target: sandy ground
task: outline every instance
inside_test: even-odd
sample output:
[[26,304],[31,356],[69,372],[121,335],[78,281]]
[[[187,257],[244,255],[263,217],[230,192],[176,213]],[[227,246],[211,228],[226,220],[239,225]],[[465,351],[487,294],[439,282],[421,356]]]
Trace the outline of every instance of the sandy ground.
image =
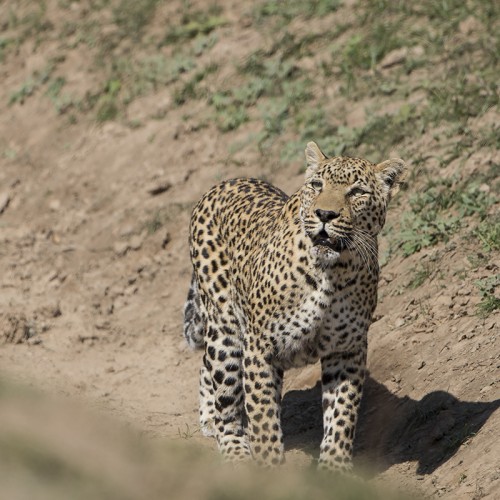
[[[166,120],[146,119],[138,129],[116,121],[99,125],[83,120],[72,126],[67,126],[46,99],[40,98],[9,106],[5,95],[0,116],[0,134],[4,153],[0,160],[0,276],[0,367],[11,377],[74,398],[125,421],[151,437],[183,438],[213,449],[216,443],[199,434],[197,414],[197,378],[201,354],[189,350],[181,337],[182,309],[190,278],[187,229],[191,207],[211,185],[233,176],[264,176],[291,194],[303,181],[296,163],[286,168],[276,168],[277,159],[262,160],[254,151],[238,166],[228,161],[227,138],[210,125],[197,131],[181,119],[185,109],[169,108]],[[369,374],[356,444],[356,463],[377,480],[393,482],[432,496],[460,499],[500,498],[500,451],[497,438],[500,427],[498,312],[484,319],[475,314],[480,295],[473,282],[499,271],[498,255],[484,268],[472,268],[466,256],[480,250],[466,246],[459,237],[406,258],[396,255],[384,266],[380,286],[380,303],[369,336]],[[287,374],[284,399],[284,422],[288,463],[304,465],[316,457],[322,430],[317,366]],[[3,72],[11,88],[44,53],[28,50],[25,45]],[[413,289],[407,285],[418,264],[437,260],[445,281],[433,274],[423,286]],[[131,105],[130,113],[149,117],[168,96],[167,89]],[[486,161],[498,161],[498,152],[486,151],[465,160],[470,172]],[[250,30],[228,37],[227,50],[255,36]],[[405,192],[391,212],[389,222],[398,220],[405,207]],[[78,58],[68,58],[67,64],[74,64],[78,74]]]

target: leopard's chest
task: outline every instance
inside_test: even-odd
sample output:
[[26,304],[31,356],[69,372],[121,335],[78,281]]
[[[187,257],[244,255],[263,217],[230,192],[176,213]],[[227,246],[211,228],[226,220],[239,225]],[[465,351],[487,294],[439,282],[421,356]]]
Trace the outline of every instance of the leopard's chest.
[[369,305],[358,300],[359,294],[355,283],[350,284],[351,280],[340,280],[334,281],[330,278],[325,278],[316,289],[305,292],[299,296],[297,300],[289,303],[270,318],[266,330],[270,332],[270,338],[275,350],[275,356],[283,368],[297,367],[316,362],[320,358],[331,353],[344,352],[355,349],[366,340],[366,335],[370,322],[371,310]]
[[325,279],[313,290],[306,290],[302,293],[297,295],[294,300],[285,300],[269,319],[266,329],[269,333],[275,351],[275,355],[286,367],[306,364],[315,361],[318,356],[318,342],[325,319],[329,314],[334,300],[334,291],[330,280]]

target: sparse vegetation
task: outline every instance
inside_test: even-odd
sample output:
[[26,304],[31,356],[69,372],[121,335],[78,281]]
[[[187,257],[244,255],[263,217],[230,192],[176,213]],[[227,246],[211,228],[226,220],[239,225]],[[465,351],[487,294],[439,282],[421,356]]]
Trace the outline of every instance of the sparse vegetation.
[[416,269],[410,282],[408,286],[413,289],[417,288],[423,285],[431,275],[431,270],[429,265],[423,265]]
[[51,76],[54,70],[54,64],[51,62],[38,71],[36,71],[27,79],[23,83],[19,88],[10,94],[9,105],[16,104],[16,103],[23,104],[27,98],[33,95],[37,91],[49,82]]
[[483,317],[486,317],[500,308],[500,273],[490,277],[476,282],[476,285],[479,289],[482,299],[478,306],[478,314]]
[[[479,183],[469,180],[455,181],[451,179],[429,180],[424,189],[409,196],[410,211],[404,213],[401,222],[401,230],[394,244],[397,248],[401,248],[404,255],[408,256],[426,247],[434,245],[441,241],[446,241],[464,225],[464,217],[478,216],[480,221],[486,218],[488,209],[494,201],[493,197],[489,196],[487,192],[483,191]],[[482,224],[484,238],[494,237],[486,222]]]
[[209,92],[205,89],[200,88],[199,84],[204,80],[206,76],[217,71],[218,67],[217,63],[210,63],[209,65],[194,74],[188,81],[184,83],[174,91],[173,98],[176,105],[181,105],[192,99],[198,99],[203,97]]
[[[198,42],[202,39],[202,35],[207,35],[216,29],[227,24],[226,19],[221,14],[221,9],[214,4],[205,11],[201,10],[190,11],[186,10],[183,15],[180,23],[169,27],[168,31],[162,42],[164,44],[175,44],[182,43],[188,40],[197,38]],[[207,40],[206,36],[203,40]]]
[[307,19],[317,16],[323,16],[331,12],[336,11],[341,4],[341,0],[311,0],[307,2],[299,0],[288,0],[285,4],[277,2],[273,0],[266,0],[258,5],[254,11],[254,16],[257,21],[262,22],[265,18],[274,17],[279,19],[282,25],[287,24],[299,16],[305,17]]
[[[270,148],[278,152],[283,162],[294,161],[303,141],[313,138],[334,154],[362,154],[381,159],[395,147],[411,152],[411,144],[424,130],[441,122],[462,123],[498,105],[498,89],[495,77],[499,51],[492,49],[492,31],[497,8],[487,2],[424,2],[419,8],[385,0],[365,0],[359,3],[357,20],[350,24],[335,23],[336,30],[322,29],[305,34],[294,32],[290,21],[333,15],[341,6],[341,2],[312,1],[308,2],[262,2],[250,12],[259,29],[271,37],[271,46],[257,49],[239,68],[239,76],[234,82],[213,86],[206,83],[215,72],[213,62],[200,70],[194,59],[212,49],[217,42],[216,32],[228,23],[222,8],[215,3],[202,10],[184,5],[179,19],[170,23],[166,33],[148,41],[140,41],[144,30],[153,19],[158,7],[158,0],[121,0],[114,5],[108,1],[92,2],[91,12],[99,12],[112,4],[113,22],[118,30],[118,37],[100,33],[98,18],[90,17],[79,24],[65,23],[66,33],[96,49],[96,57],[107,73],[101,87],[85,96],[49,95],[59,113],[70,105],[82,112],[96,108],[97,121],[119,119],[130,102],[136,98],[167,87],[171,89],[173,103],[178,106],[188,105],[191,100],[206,99],[215,124],[221,132],[231,132],[249,121],[259,121],[260,129],[256,141],[261,152]],[[383,99],[404,99],[409,91],[405,84],[409,74],[420,66],[422,51],[435,57],[446,51],[450,68],[442,78],[423,79],[418,83],[427,98],[411,104],[402,102],[397,111],[392,113],[371,110],[364,125],[353,128],[337,122],[340,110],[334,109],[319,87],[318,75],[338,80],[341,88],[355,101],[369,95]],[[144,50],[152,43],[174,48],[173,56],[161,53],[132,60],[115,52],[120,38],[129,37]],[[477,41],[459,40],[449,48],[443,43],[468,16],[475,16],[486,28]],[[48,25],[46,7],[44,3],[22,18],[13,14],[10,24],[42,32]],[[327,45],[332,61],[320,60],[314,73],[301,70],[300,61]],[[382,74],[379,64],[386,55],[397,49],[411,49],[420,44],[421,51],[403,53],[401,63]],[[30,79],[12,95],[11,102],[22,102],[34,93],[38,84],[35,79]],[[109,94],[108,81],[120,81],[120,92]],[[477,55],[464,70],[460,63],[474,51]],[[487,144],[495,140],[495,134],[491,134],[482,141]],[[349,28],[352,34],[339,38]]]
[[[14,343],[3,350],[2,366],[19,366],[34,378],[59,380],[65,391],[74,393],[76,381],[56,370],[100,350],[91,367],[79,366],[77,391],[104,404],[113,397],[115,411],[130,403],[127,418],[146,431],[189,441],[198,431],[194,409],[196,382],[192,380],[192,402],[183,401],[167,416],[152,402],[162,400],[187,365],[190,353],[182,351],[179,363],[181,289],[188,283],[187,222],[195,199],[212,184],[234,176],[249,175],[270,181],[290,191],[300,183],[305,143],[314,139],[327,154],[365,157],[375,162],[397,155],[409,163],[408,186],[394,199],[381,244],[381,301],[372,330],[370,361],[386,397],[363,417],[374,420],[395,402],[391,418],[401,418],[400,443],[387,451],[359,433],[360,459],[375,454],[383,466],[402,460],[412,467],[389,467],[382,478],[420,486],[431,496],[460,496],[473,480],[491,496],[486,478],[495,463],[476,422],[490,414],[497,382],[491,378],[498,352],[495,342],[500,306],[498,265],[500,226],[498,211],[500,130],[499,126],[500,4],[488,0],[436,0],[281,1],[259,0],[254,3],[135,0],[46,0],[34,2],[9,0],[1,6],[0,61],[4,68],[4,129],[0,143],[3,181],[0,196],[3,260],[5,271],[5,309],[17,302],[28,308],[49,296],[62,301],[64,327],[37,309],[37,335],[23,340],[47,342],[46,350],[29,343],[31,363],[25,365],[27,344],[16,352]],[[70,478],[83,498],[94,498],[100,472],[89,478],[56,454],[32,449],[24,440],[1,438],[15,460],[25,460],[34,477]],[[334,484],[308,471],[283,498],[331,498]],[[484,474],[477,478],[461,468],[463,445],[476,432],[469,443]],[[233,489],[213,487],[210,498],[254,498],[238,482]],[[444,386],[454,398],[438,397],[435,405],[420,405],[410,398]],[[449,466],[415,479],[413,465],[433,461],[450,460]],[[168,194],[153,194],[145,188],[151,179],[172,182]],[[60,361],[61,349],[50,350],[50,327],[55,329],[67,360]],[[425,435],[434,439],[424,451],[412,437]],[[364,492],[347,491],[345,498],[375,498]],[[132,489],[145,477],[143,468],[130,481]],[[370,436],[387,427],[385,417],[381,428],[367,429]],[[41,130],[25,130],[31,119]],[[294,451],[308,461],[310,452]],[[65,296],[78,286],[78,297]],[[6,467],[17,465],[7,456]]]
[[98,98],[96,106],[97,107],[96,118],[98,122],[102,122],[115,119],[119,114],[118,95],[121,88],[121,84],[119,80],[109,80],[106,85],[103,93]]
[[149,23],[153,16],[160,0],[120,0],[119,4],[113,9],[114,21],[123,36],[131,37],[136,40],[141,36],[145,26]]
[[[175,106],[186,106],[193,100],[206,100],[208,107],[199,123],[214,123],[220,132],[232,132],[248,122],[260,122],[260,130],[234,148],[229,144],[229,151],[252,145],[262,153],[270,149],[278,152],[283,163],[295,161],[305,142],[315,139],[331,154],[368,155],[376,161],[383,159],[395,148],[414,157],[412,144],[425,130],[446,124],[444,134],[454,138],[453,146],[440,158],[443,165],[483,147],[498,147],[498,130],[485,127],[479,135],[471,134],[466,121],[499,106],[499,95],[496,75],[499,63],[498,39],[493,34],[498,8],[488,2],[425,2],[418,7],[385,0],[366,0],[359,2],[357,19],[351,23],[341,24],[333,31],[322,28],[305,34],[294,32],[291,21],[297,18],[309,19],[336,14],[342,3],[325,1],[297,2],[281,3],[263,1],[250,12],[259,30],[270,37],[271,43],[256,50],[234,68],[238,78],[213,86],[210,82],[217,78],[218,65],[213,62],[200,67],[196,59],[211,50],[217,42],[216,31],[228,24],[222,8],[215,3],[200,11],[185,4],[180,15],[154,43],[174,49],[170,55],[162,52],[134,59],[116,54],[119,38],[100,34],[98,19],[90,17],[78,25],[68,22],[63,26],[67,33],[97,49],[96,58],[108,74],[101,87],[81,97],[62,93],[67,80],[64,75],[52,76],[56,66],[52,63],[30,77],[17,89],[11,92],[10,104],[22,103],[43,87],[59,114],[72,107],[76,113],[94,110],[98,122],[120,119],[131,102],[138,97],[169,88]],[[403,215],[398,240],[391,246],[391,252],[400,250],[407,256],[449,238],[460,229],[462,218],[476,216],[474,232],[487,250],[498,249],[496,225],[485,218],[493,199],[480,189],[478,183],[447,178],[408,197],[410,210]],[[145,51],[152,41],[141,41],[144,30],[153,19],[158,7],[158,0],[121,0],[112,7],[112,18],[120,37],[129,37]],[[344,125],[338,117],[344,110],[335,109],[320,88],[317,74],[324,78],[339,80],[341,88],[354,102],[368,96],[381,100],[371,109],[367,110],[365,123],[355,127]],[[437,62],[445,52],[448,70],[437,76],[418,78],[416,87],[426,97],[411,103],[406,102],[408,75],[420,67],[426,56]],[[22,28],[22,37],[52,29],[43,2],[20,17],[12,10],[8,26]],[[464,21],[472,18],[483,28],[473,40],[457,37],[452,44],[445,43]],[[326,46],[331,57],[329,64],[323,59],[316,64],[317,72],[304,71],[300,62]],[[384,70],[379,65],[386,55],[402,48],[401,58]],[[384,112],[381,102],[402,101],[391,113]],[[92,12],[98,12],[113,4],[104,1],[92,3]],[[1,39],[0,50],[11,45],[13,39]],[[421,157],[421,168],[425,169],[428,158]]]
[[476,229],[475,234],[481,242],[484,249],[488,251],[500,250],[500,216],[490,217],[480,223]]

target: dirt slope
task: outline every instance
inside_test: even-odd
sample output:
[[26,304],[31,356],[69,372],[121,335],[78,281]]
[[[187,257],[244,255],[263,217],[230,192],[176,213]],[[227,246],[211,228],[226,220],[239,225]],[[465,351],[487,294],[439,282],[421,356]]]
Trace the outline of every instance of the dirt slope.
[[[303,149],[307,140],[316,140],[327,153],[365,156],[376,162],[394,155],[406,159],[412,170],[407,189],[395,201],[382,238],[380,301],[370,333],[369,376],[357,441],[356,461],[377,480],[392,481],[431,496],[471,499],[500,497],[500,451],[496,437],[500,429],[499,250],[498,174],[500,170],[498,94],[499,12],[494,2],[425,2],[409,8],[404,2],[364,1],[261,2],[252,7],[246,2],[223,0],[214,3],[146,0],[7,1],[0,4],[0,71],[3,83],[0,98],[0,368],[15,377],[76,398],[115,415],[154,437],[183,437],[213,448],[214,442],[201,438],[197,425],[197,374],[201,356],[188,350],[181,337],[182,309],[190,275],[186,230],[192,206],[210,186],[230,176],[264,177],[291,194],[302,183]],[[288,375],[284,403],[288,462],[304,464],[316,456],[322,429],[316,366]]]

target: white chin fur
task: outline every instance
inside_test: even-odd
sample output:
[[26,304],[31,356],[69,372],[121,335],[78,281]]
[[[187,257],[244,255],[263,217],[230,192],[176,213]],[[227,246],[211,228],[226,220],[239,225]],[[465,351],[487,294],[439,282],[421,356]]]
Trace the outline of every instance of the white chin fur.
[[330,248],[319,245],[317,246],[313,246],[310,251],[311,256],[315,259],[320,263],[334,263],[340,258],[340,253],[335,251]]

